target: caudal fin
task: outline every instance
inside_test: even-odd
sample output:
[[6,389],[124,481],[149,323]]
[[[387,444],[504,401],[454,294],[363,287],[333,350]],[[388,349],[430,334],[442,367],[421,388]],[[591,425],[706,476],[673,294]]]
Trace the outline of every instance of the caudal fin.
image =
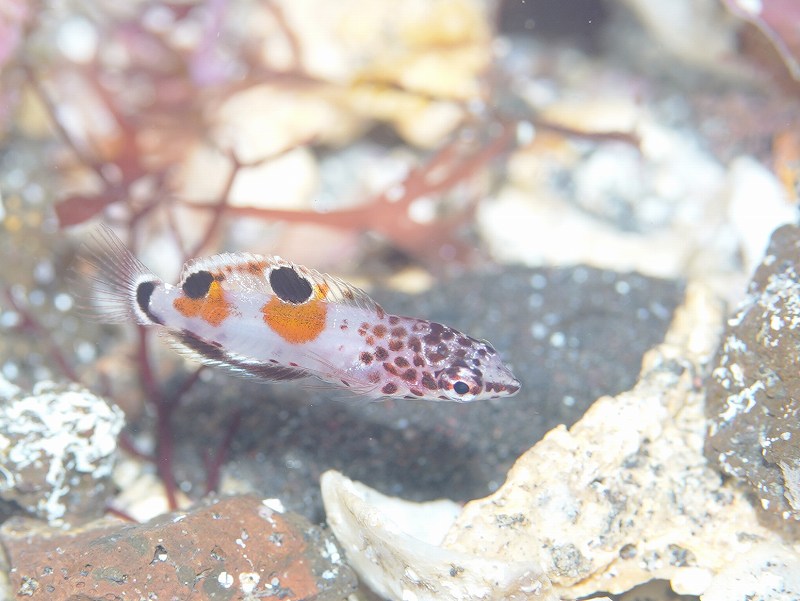
[[102,321],[119,323],[132,321],[144,325],[151,325],[155,322],[145,311],[149,297],[155,286],[161,285],[161,281],[142,263],[132,254],[111,228],[103,224],[95,231],[84,245],[81,258],[86,269],[80,269],[91,282],[91,291],[83,307],[84,312]]

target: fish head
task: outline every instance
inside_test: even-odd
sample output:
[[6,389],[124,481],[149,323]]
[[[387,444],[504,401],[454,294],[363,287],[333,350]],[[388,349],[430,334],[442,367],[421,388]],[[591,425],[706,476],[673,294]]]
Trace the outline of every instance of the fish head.
[[[458,402],[467,402],[512,396],[518,392],[520,384],[511,371],[503,362],[496,351],[487,343],[466,337],[470,343],[466,357],[454,359],[447,367],[434,372],[440,399]],[[461,349],[465,346],[462,339]]]

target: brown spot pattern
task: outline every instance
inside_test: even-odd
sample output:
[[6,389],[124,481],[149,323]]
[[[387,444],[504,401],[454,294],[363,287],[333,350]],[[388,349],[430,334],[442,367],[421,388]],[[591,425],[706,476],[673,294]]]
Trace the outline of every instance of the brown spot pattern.
[[438,388],[437,383],[430,372],[423,372],[421,382],[424,387],[430,390],[435,390]]

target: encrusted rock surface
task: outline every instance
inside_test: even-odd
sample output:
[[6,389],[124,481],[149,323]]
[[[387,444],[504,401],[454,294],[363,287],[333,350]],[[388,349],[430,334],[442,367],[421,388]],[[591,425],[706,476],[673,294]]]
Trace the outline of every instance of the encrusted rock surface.
[[124,416],[120,409],[84,389],[74,386],[59,386],[46,381],[36,385],[31,393],[27,394],[12,386],[0,386],[0,473],[0,496],[9,506],[57,525],[67,526],[99,517],[103,513],[110,485],[111,472],[116,458],[117,437],[124,424]]
[[[703,286],[690,286],[685,305],[679,310],[665,342],[646,355],[639,383],[629,392],[599,399],[573,428],[556,427],[515,463],[502,487],[489,497],[469,503],[455,520],[441,544],[421,548],[421,541],[403,533],[401,524],[413,521],[414,507],[406,506],[401,517],[393,516],[395,502],[385,503],[369,490],[328,475],[323,482],[323,497],[332,527],[361,576],[379,590],[392,590],[396,581],[411,587],[433,558],[459,566],[466,556],[494,567],[479,574],[505,584],[500,595],[493,589],[456,590],[449,585],[450,573],[428,580],[419,599],[515,599],[578,598],[600,593],[619,593],[654,579],[669,580],[675,592],[711,599],[744,598],[740,593],[760,590],[762,599],[791,599],[800,596],[795,574],[800,568],[800,552],[762,524],[747,498],[735,484],[725,482],[702,455],[706,424],[703,412],[704,393],[697,376],[713,354],[722,325],[722,306]],[[754,580],[769,570],[764,553],[779,556],[781,568],[770,574],[769,587],[755,587]],[[740,581],[729,571],[734,562],[748,567],[748,582]],[[532,587],[529,575],[536,575],[537,586]]]
[[11,564],[11,588],[17,598],[64,600],[69,599],[240,599],[277,598],[287,601],[306,599],[329,601],[344,599],[355,587],[355,579],[351,570],[345,565],[333,537],[296,514],[284,513],[279,501],[243,496],[214,501],[185,513],[166,514],[142,525],[102,522],[95,527],[66,533],[37,531],[28,520],[13,519],[0,530],[0,537]]
[[706,446],[706,456],[725,473],[745,482],[759,500],[764,510],[783,518],[800,519],[800,374],[800,281],[797,271],[800,260],[800,227],[784,226],[774,233],[767,254],[750,283],[747,297],[730,320],[714,363],[716,367],[709,378],[706,413],[711,423]]

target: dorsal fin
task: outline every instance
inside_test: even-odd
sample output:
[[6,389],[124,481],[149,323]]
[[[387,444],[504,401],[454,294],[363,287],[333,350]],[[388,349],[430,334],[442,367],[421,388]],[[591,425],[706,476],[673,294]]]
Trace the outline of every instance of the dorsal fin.
[[225,253],[189,261],[181,272],[181,283],[192,273],[205,270],[212,273],[223,272],[229,269],[238,270],[248,270],[257,265],[262,268],[260,272],[251,272],[252,276],[259,279],[269,292],[271,289],[267,275],[264,271],[284,267],[289,267],[310,281],[321,300],[356,307],[370,312],[383,313],[382,308],[363,290],[339,278],[289,261],[278,256],[269,257],[248,253]]
[[337,277],[327,274],[323,274],[311,269],[307,269],[305,273],[318,288],[320,290],[324,292],[324,299],[328,302],[334,302],[355,307],[372,312],[383,313],[383,310],[377,302],[369,296],[367,292]]

